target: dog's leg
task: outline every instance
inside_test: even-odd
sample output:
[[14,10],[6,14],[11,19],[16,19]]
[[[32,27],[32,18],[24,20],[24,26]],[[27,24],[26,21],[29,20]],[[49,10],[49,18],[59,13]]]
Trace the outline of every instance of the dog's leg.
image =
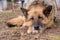
[[32,31],[32,26],[28,27],[27,33],[31,33]]
[[27,33],[38,33],[38,30],[34,30],[34,28],[30,27],[29,27],[27,31]]

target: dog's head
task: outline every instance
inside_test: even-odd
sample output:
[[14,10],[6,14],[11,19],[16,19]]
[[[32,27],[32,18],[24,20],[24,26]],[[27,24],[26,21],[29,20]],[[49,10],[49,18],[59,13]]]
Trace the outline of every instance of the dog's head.
[[32,25],[36,30],[43,27],[49,23],[50,19],[49,18],[52,10],[52,6],[50,5],[46,6],[46,7],[43,5],[36,3],[35,4],[30,6],[29,9],[27,9],[21,8],[23,12],[23,13],[27,20],[32,22]]

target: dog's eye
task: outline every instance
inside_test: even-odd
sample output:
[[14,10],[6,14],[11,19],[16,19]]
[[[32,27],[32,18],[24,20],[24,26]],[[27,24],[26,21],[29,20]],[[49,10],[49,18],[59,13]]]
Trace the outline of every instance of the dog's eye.
[[38,15],[38,19],[41,19],[43,17],[39,16]]
[[33,16],[31,19],[30,17],[30,20],[34,20]]

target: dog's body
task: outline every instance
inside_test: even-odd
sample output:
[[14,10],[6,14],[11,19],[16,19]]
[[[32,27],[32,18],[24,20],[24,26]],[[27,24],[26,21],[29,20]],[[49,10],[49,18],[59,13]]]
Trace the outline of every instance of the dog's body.
[[[23,20],[20,18],[19,17],[11,20],[7,22],[9,23],[16,24],[16,25],[20,25],[20,24],[24,26],[28,26],[28,31],[26,32],[31,33],[33,31],[34,32],[38,32],[36,31],[41,30],[42,33],[45,29],[46,29],[50,27],[54,27],[52,26],[54,23],[54,19],[53,21],[54,17],[54,7],[53,6],[49,4],[50,5],[46,4],[45,3],[44,1],[40,2],[38,1],[34,1],[29,7],[26,11],[24,8],[21,8],[22,11],[24,15],[25,19]],[[25,20],[25,21],[24,22],[24,20]],[[16,22],[15,23],[15,21],[16,21]]]

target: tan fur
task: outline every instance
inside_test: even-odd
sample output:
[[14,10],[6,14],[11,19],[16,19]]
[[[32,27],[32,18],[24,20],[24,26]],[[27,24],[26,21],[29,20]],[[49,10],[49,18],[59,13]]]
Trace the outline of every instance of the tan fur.
[[13,25],[22,25],[24,23],[25,19],[24,17],[20,16],[16,17],[18,18],[14,18],[12,19],[7,21],[7,23],[9,23]]

